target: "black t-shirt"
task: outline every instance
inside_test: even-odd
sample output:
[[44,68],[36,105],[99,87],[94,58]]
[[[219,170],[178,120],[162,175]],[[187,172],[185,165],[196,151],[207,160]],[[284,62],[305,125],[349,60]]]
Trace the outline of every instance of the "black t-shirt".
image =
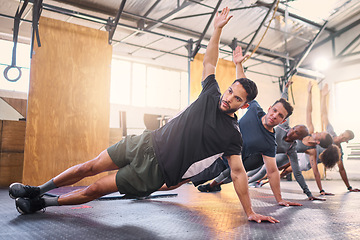
[[213,74],[207,77],[202,83],[203,89],[197,100],[161,128],[152,132],[152,137],[156,155],[167,186],[172,186],[178,184],[182,179],[186,179],[196,175],[208,167],[218,158],[223,155],[240,155],[241,152],[242,140],[239,128],[237,122],[237,117],[233,118],[223,112],[219,108],[220,93],[219,86]]

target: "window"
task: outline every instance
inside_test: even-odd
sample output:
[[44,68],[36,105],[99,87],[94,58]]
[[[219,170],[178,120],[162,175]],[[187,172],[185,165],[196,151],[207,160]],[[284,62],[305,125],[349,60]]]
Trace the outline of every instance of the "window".
[[145,107],[146,105],[146,65],[142,64],[135,63],[133,64],[132,73],[132,101],[132,105],[135,106]]
[[333,108],[334,112],[329,116],[330,120],[330,123],[332,123],[336,133],[339,134],[348,129],[352,130],[355,134],[355,138],[350,142],[360,142],[360,137],[359,135],[360,131],[360,127],[358,121],[358,113],[357,108],[353,105],[360,102],[360,97],[358,91],[360,88],[360,79],[355,80],[339,82],[335,84],[334,99],[334,107],[329,107],[329,109]]
[[[187,72],[166,69],[158,67],[149,66],[145,64],[122,60],[117,59],[113,59],[111,68],[110,103],[132,106],[144,107],[165,108],[178,110],[183,109],[188,105],[188,77]],[[11,82],[5,79],[3,73],[6,67],[12,63],[12,56],[13,42],[10,41],[0,40],[0,89],[28,93],[29,89],[30,67],[30,45],[18,43],[17,48],[16,65],[21,68],[22,74],[21,78],[16,82]],[[17,76],[17,69],[9,70],[9,77],[12,79]]]
[[[6,67],[12,63],[12,58],[13,42],[10,41],[0,40],[0,89],[14,91],[24,92],[28,93],[29,86],[30,64],[30,46],[25,44],[17,43],[16,54],[16,66],[20,67],[22,73],[21,77],[18,81],[14,82],[8,81],[4,76],[4,71]],[[15,69],[10,69],[7,76],[11,79],[17,78],[19,72]]]
[[179,110],[185,108],[188,104],[188,77],[186,72],[171,70],[150,66],[143,64],[114,59],[112,62],[110,99],[111,103],[133,106],[143,107],[166,108]]
[[110,102],[113,103],[126,105],[130,105],[130,94],[131,72],[131,64],[130,62],[113,59],[112,61],[111,72],[110,96]]

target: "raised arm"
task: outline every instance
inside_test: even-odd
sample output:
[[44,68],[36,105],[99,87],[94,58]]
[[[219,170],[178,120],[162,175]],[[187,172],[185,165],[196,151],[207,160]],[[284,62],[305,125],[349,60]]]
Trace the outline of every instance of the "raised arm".
[[263,158],[265,165],[269,181],[271,189],[273,193],[275,198],[279,205],[288,206],[292,205],[293,206],[301,206],[301,204],[293,202],[290,202],[282,199],[280,187],[280,175],[277,167],[275,158],[263,155]]
[[286,99],[284,100],[288,100],[288,90],[289,86],[293,83],[290,79],[286,84],[283,90],[283,92],[281,96],[281,98]]
[[241,46],[237,46],[233,52],[233,61],[236,67],[236,77],[237,79],[242,78],[246,78],[242,64],[242,62],[249,56],[247,55],[243,56],[242,50]]
[[306,120],[308,129],[310,134],[314,133],[314,128],[312,120],[312,84],[310,80],[308,87],[308,99],[306,113]]
[[322,122],[325,128],[328,126],[329,122],[327,107],[326,101],[329,93],[328,85],[326,83],[323,88],[320,93],[321,93],[321,99],[320,103],[321,107],[321,116]]
[[227,6],[226,8],[224,8],[220,14],[216,12],[216,15],[214,19],[214,30],[209,43],[207,47],[203,62],[203,73],[202,80],[206,79],[206,77],[212,74],[215,74],[215,71],[218,59],[219,52],[219,48],[220,36],[223,28],[231,18],[233,16],[228,16],[230,10]]
[[231,175],[235,191],[240,201],[247,216],[249,221],[255,221],[259,223],[262,221],[268,221],[272,223],[280,222],[274,218],[269,216],[265,216],[258,214],[254,212],[251,205],[251,201],[249,196],[247,176],[240,156],[238,155],[233,155],[229,157],[228,156],[228,160],[231,171]]

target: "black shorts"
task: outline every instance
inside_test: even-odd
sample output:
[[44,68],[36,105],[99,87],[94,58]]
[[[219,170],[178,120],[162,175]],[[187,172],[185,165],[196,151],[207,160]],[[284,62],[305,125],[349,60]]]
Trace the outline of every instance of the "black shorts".
[[164,177],[159,167],[152,143],[151,132],[146,131],[140,136],[132,135],[128,136],[122,140],[107,149],[109,155],[113,162],[120,168],[117,173],[116,178],[116,183],[120,193],[127,194],[134,196],[147,196],[156,191],[164,184]]

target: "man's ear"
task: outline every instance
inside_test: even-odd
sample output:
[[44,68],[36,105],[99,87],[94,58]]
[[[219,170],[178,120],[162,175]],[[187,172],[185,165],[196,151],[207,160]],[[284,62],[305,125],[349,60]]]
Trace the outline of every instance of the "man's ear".
[[250,104],[246,103],[241,107],[241,109],[245,109],[249,107],[249,105]]

